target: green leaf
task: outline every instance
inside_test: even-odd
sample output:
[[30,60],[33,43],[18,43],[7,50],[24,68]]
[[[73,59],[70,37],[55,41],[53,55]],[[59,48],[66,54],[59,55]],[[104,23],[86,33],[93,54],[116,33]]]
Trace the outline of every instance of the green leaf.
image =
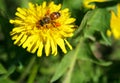
[[85,37],[88,37],[94,35],[95,31],[105,31],[110,27],[107,25],[110,25],[106,22],[110,20],[108,18],[109,14],[108,16],[109,13],[104,9],[100,9],[98,8],[94,10],[91,12],[91,15],[88,19],[85,29],[84,34],[85,32]]
[[69,53],[65,55],[61,62],[56,70],[55,74],[54,75],[51,80],[51,82],[53,82],[60,78],[66,71],[69,67],[71,63],[72,59],[72,58],[74,55],[74,51],[70,51]]
[[79,37],[81,37],[85,36],[84,37],[92,40],[95,41],[95,40],[100,41],[104,44],[109,45],[111,45],[111,41],[109,37],[108,37],[106,33],[107,31],[110,27],[110,13],[104,8],[105,9],[97,8],[91,11],[88,11],[85,15],[80,25],[76,31],[74,35],[73,39],[75,39],[73,43],[75,42],[75,46],[77,42],[78,44],[79,40],[77,40],[81,38]]
[[79,52],[77,56],[79,60],[88,61],[96,63],[100,65],[107,66],[111,64],[111,62],[107,62],[97,59],[93,53],[90,47],[88,42],[86,40],[82,39],[80,40],[80,44],[79,48],[75,49],[79,51],[77,52]]
[[0,64],[0,74],[6,74],[7,72],[7,70],[2,66],[4,65]]
[[84,32],[84,37],[87,38],[94,40],[92,41],[98,40],[96,41],[104,40],[105,43],[106,41],[106,44],[111,45],[111,41],[110,41],[108,36],[106,34],[107,31],[110,27],[110,13],[104,8],[105,9],[97,8],[96,9],[90,12],[90,16],[86,19],[88,19],[86,23],[86,27],[85,25],[84,29],[85,27]]

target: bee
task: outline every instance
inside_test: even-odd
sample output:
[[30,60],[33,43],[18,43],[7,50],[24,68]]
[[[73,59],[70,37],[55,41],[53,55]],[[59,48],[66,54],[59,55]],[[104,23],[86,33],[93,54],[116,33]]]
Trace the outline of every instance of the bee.
[[55,27],[58,26],[60,26],[60,24],[55,22],[56,21],[53,21],[57,19],[61,16],[59,12],[52,12],[51,14],[47,13],[44,18],[43,17],[40,21],[39,19],[39,23],[42,27],[43,26],[50,23]]

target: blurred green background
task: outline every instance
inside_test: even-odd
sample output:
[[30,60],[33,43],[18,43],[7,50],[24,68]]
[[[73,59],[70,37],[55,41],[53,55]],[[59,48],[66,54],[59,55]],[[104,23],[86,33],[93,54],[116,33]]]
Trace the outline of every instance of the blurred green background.
[[[28,7],[28,2],[31,2],[41,4],[44,0],[0,0],[0,83],[50,83],[51,80],[57,68],[61,61],[64,56],[64,54],[59,49],[59,54],[56,56],[50,56],[48,57],[44,56],[40,57],[36,57],[36,54],[32,54],[27,52],[26,50],[21,47],[14,45],[9,34],[13,27],[15,26],[9,23],[9,19],[11,19],[15,17],[16,8],[19,7]],[[97,42],[94,42],[94,47],[92,48],[96,50],[94,52],[96,56],[96,57],[106,61],[111,61],[112,63],[111,65],[105,66],[100,65],[86,60],[87,61],[81,60],[76,60],[76,64],[74,65],[74,69],[72,73],[71,79],[71,83],[120,83],[120,41],[118,40],[112,40],[112,44],[111,46],[107,46]],[[82,22],[84,16],[88,10],[83,7],[83,0],[54,0],[56,4],[62,4],[63,9],[64,8],[66,7],[70,9],[71,15],[71,16],[76,18],[76,21],[75,23],[78,27],[81,23],[81,20]],[[64,73],[64,75],[55,81],[53,82],[56,83],[65,83],[65,81],[64,81],[67,76]],[[53,1],[51,0],[46,0],[48,2]],[[66,61],[69,62],[69,60]]]

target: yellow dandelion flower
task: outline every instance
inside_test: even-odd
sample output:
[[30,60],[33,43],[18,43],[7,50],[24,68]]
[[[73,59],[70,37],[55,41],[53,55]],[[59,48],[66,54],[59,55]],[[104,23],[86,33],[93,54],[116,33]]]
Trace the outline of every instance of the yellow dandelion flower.
[[96,2],[105,2],[107,0],[84,0],[83,2],[83,6],[86,8],[91,9],[95,9],[95,4],[91,4],[89,3]]
[[40,5],[31,3],[29,3],[29,8],[17,8],[17,12],[15,13],[16,17],[15,19],[11,19],[10,22],[11,24],[15,24],[15,29],[14,27],[10,34],[12,36],[12,40],[15,40],[14,43],[15,44],[22,47],[28,49],[26,50],[32,53],[33,53],[37,52],[37,56],[42,56],[42,54],[43,48],[47,57],[50,54],[57,55],[57,46],[59,46],[64,53],[67,53],[66,46],[65,48],[66,44],[71,50],[72,48],[72,47],[69,43],[66,38],[73,36],[74,27],[73,23],[75,20],[75,18],[70,18],[70,15],[69,10],[70,9],[66,8],[62,10],[61,9],[61,4],[56,5],[54,2],[50,2],[48,5],[46,2],[44,2]]
[[[107,31],[112,33],[110,34],[114,34],[112,35],[117,39],[119,39],[120,37],[120,4],[118,4],[117,7],[117,15],[113,12],[115,11],[111,11],[111,18],[110,23],[111,31]],[[107,34],[110,36],[108,32]]]

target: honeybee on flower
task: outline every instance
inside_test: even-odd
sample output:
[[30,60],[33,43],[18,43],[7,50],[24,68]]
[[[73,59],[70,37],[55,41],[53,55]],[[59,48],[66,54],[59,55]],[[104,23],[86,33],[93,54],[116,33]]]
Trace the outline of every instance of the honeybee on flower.
[[53,12],[52,14],[51,12],[50,16],[48,12],[43,19],[39,20],[39,21],[38,25],[43,26],[50,23],[54,26],[52,27],[60,26],[60,24],[53,21],[60,17],[60,13],[58,12]]

